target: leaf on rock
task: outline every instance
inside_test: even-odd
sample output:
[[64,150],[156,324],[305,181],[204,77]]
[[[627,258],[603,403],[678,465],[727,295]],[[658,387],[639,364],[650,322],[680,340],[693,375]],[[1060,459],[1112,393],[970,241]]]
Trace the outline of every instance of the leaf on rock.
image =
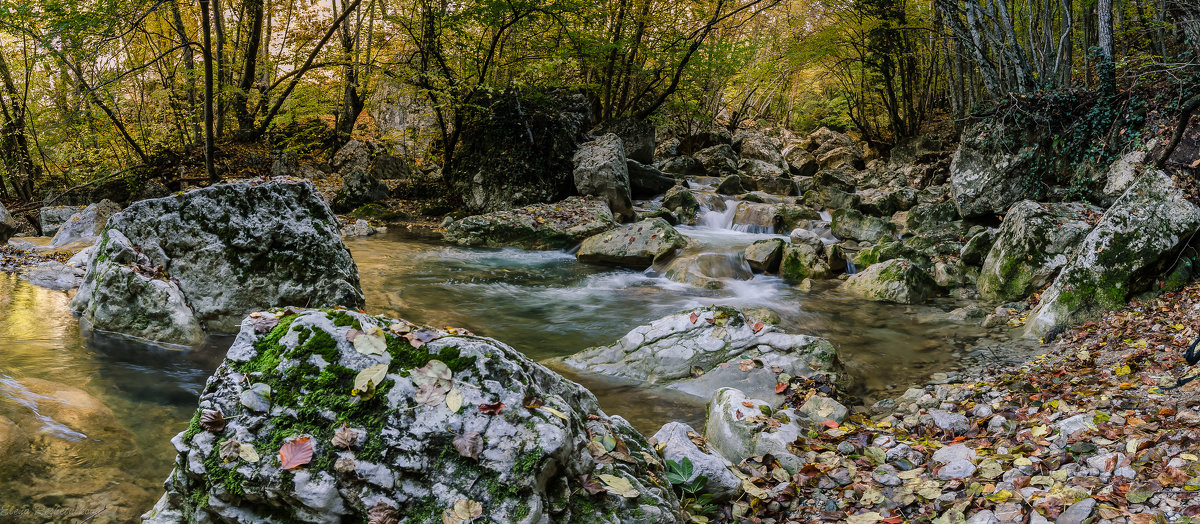
[[525,408],[532,409],[536,409],[544,406],[544,400],[539,397],[532,395],[528,395],[523,399],[522,403]]
[[439,360],[430,360],[425,366],[412,370],[413,382],[419,384],[430,382],[442,382],[448,387],[453,375],[451,371],[445,363]]
[[582,486],[589,494],[594,495],[608,491],[598,480],[585,474],[580,477]]
[[238,458],[240,450],[240,443],[234,439],[227,439],[229,440],[222,441],[219,446],[219,455],[223,462],[230,462]]
[[438,385],[432,382],[420,384],[415,395],[415,400],[419,403],[424,405],[435,406],[439,405],[446,401],[449,392],[447,388]]
[[294,469],[309,463],[313,455],[313,445],[310,437],[306,436],[292,440],[286,443],[280,448],[279,453],[281,468],[288,470]]
[[350,428],[345,424],[336,431],[332,440],[332,445],[340,449],[349,449],[356,446],[358,441],[358,432]]
[[484,404],[478,405],[478,409],[481,413],[493,415],[499,414],[506,405],[502,402],[494,402],[496,403]]
[[368,524],[398,524],[399,517],[397,509],[380,500],[368,510]]
[[769,498],[769,494],[766,490],[755,485],[749,479],[742,479],[742,488],[747,494],[756,499],[765,500]]
[[696,323],[699,317],[697,313],[694,312],[690,314],[689,318],[691,323],[694,324]]
[[351,394],[356,396],[366,392],[371,392],[383,382],[388,370],[388,364],[378,364],[366,368],[357,374],[354,381],[354,386]]
[[411,331],[411,325],[404,321],[392,323],[388,328],[388,330],[395,334],[399,335],[407,333]]
[[456,413],[461,409],[463,402],[463,396],[461,390],[457,389],[453,389],[446,394],[446,405],[449,410]]
[[858,514],[847,516],[846,521],[847,524],[874,524],[882,520],[883,518],[881,514],[877,512],[866,512]]
[[738,365],[739,370],[746,372],[753,370],[755,368],[755,364],[752,360],[746,359],[742,359]]
[[639,491],[633,487],[630,481],[622,477],[605,474],[596,475],[605,485],[610,492],[625,498],[635,498],[639,496]]
[[353,345],[357,352],[366,355],[374,355],[381,356],[385,354],[386,348],[386,339],[382,330],[377,327],[372,327],[367,329],[364,333],[357,336],[353,339]]
[[753,327],[753,333],[757,333],[764,329],[765,325],[763,322],[756,322]]
[[438,337],[437,333],[427,330],[422,329],[422,330],[411,331],[401,337],[406,340],[415,348],[420,348],[427,343],[437,339]]
[[566,414],[554,408],[548,406],[544,406],[540,408],[556,416],[565,421],[569,420]]
[[272,390],[269,384],[259,382],[252,385],[249,389],[243,390],[240,394],[240,400],[243,405],[249,409],[260,412],[264,412],[270,410],[270,397]]
[[455,448],[461,456],[477,460],[483,449],[483,440],[481,436],[478,432],[470,431],[458,436],[452,441]]
[[456,524],[465,522],[469,522],[481,516],[483,509],[481,504],[473,500],[465,499],[459,499],[452,508],[445,510],[443,514],[443,520],[445,524]]
[[274,316],[261,316],[261,315],[252,322],[256,332],[259,333],[266,333],[270,331],[279,324],[279,318]]
[[252,444],[239,444],[238,456],[244,460],[251,463],[257,463],[260,459],[260,457]]
[[201,416],[199,423],[200,426],[207,431],[214,433],[218,433],[224,429],[226,425],[226,421],[220,410],[203,410]]

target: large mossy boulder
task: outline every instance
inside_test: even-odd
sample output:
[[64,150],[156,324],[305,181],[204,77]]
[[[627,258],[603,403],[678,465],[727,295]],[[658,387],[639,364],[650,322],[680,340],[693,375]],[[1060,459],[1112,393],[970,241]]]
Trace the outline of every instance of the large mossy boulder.
[[933,231],[943,228],[957,217],[957,212],[955,206],[952,202],[947,202],[934,203],[917,206],[909,210],[905,220],[905,229],[908,234]]
[[840,238],[846,238],[869,242],[877,242],[884,238],[894,236],[892,227],[889,223],[877,217],[868,216],[854,209],[837,209],[832,214],[832,220],[831,227],[833,234]]
[[871,266],[852,276],[842,284],[842,289],[850,293],[872,300],[905,304],[918,304],[935,295],[938,290],[937,284],[929,274],[914,263],[903,259],[894,259]]
[[1026,326],[1026,335],[1035,338],[1040,337],[1054,329],[1080,322],[1102,311],[1121,307],[1131,295],[1148,287],[1154,278],[1174,260],[1176,253],[1200,225],[1200,209],[1188,199],[1165,172],[1143,167],[1143,173],[1105,213],[1092,231],[1086,235],[1050,287],[1043,293],[1041,302],[1029,315]]
[[882,239],[880,243],[859,251],[853,258],[853,262],[857,268],[861,270],[878,263],[900,258],[914,263],[923,268],[932,267],[932,262],[929,256],[899,240],[889,239]]
[[700,205],[694,193],[687,188],[681,185],[676,185],[668,190],[663,199],[662,208],[669,210],[679,219],[680,223],[687,224],[694,224],[696,219],[697,214],[700,210]]
[[[721,305],[690,310],[667,316],[634,329],[612,345],[590,348],[562,360],[567,365],[581,371],[617,377],[677,390],[706,399],[721,387],[737,387],[759,394],[773,393],[778,378],[774,366],[793,376],[812,376],[819,373],[837,373],[838,363],[833,346],[823,339],[804,335],[789,334],[772,325],[753,321],[736,309]],[[748,359],[751,365],[738,366]]]
[[60,224],[50,243],[50,247],[62,247],[79,243],[93,243],[101,234],[111,216],[121,211],[121,206],[109,200],[102,200],[101,202],[90,204],[71,216],[68,220]]
[[598,197],[607,203],[615,219],[620,222],[630,222],[634,217],[628,167],[621,139],[617,135],[609,133],[580,146],[573,158],[574,166],[573,175],[576,188],[580,195]]
[[364,304],[357,267],[342,240],[337,219],[310,182],[278,181],[217,185],[169,197],[141,201],[112,216],[89,260],[83,282],[70,307],[90,327],[168,343],[198,344],[206,333],[236,333],[241,319],[248,311],[290,304],[315,304],[361,308]]
[[790,282],[800,282],[806,279],[825,279],[832,278],[834,273],[828,262],[822,241],[814,234],[809,232],[804,241],[784,244],[779,269],[779,275]]
[[767,273],[773,273],[778,271],[782,257],[783,250],[786,243],[783,239],[775,238],[769,238],[756,241],[752,244],[744,249],[744,257],[752,270]]
[[1092,223],[1104,210],[1082,203],[1039,203],[1031,201],[1023,201],[1013,206],[1006,214],[995,240],[984,261],[977,284],[981,297],[995,301],[1008,301],[1020,299],[1048,284],[1067,262],[1076,246],[1092,228]]
[[595,235],[584,240],[577,253],[577,258],[583,262],[610,264],[642,269],[649,267],[656,262],[670,257],[687,245],[687,239],[662,218],[651,218]]
[[572,197],[556,203],[531,205],[516,209],[466,217],[450,224],[443,237],[447,242],[474,247],[516,247],[533,250],[549,250],[570,248],[590,237],[616,227],[616,223],[606,203],[594,198]]
[[590,125],[589,106],[585,96],[556,93],[517,93],[511,91],[481,94],[469,101],[460,133],[460,144],[456,147],[452,167],[443,172],[444,179],[454,193],[460,197],[467,212],[478,214],[561,200],[576,193],[572,172],[574,168],[572,158]]
[[364,205],[387,199],[390,195],[387,185],[366,171],[356,168],[343,178],[343,184],[330,204],[335,211],[346,213],[354,210]]
[[1027,177],[1035,170],[1036,157],[1047,152],[1042,151],[1036,138],[1030,137],[1026,141],[1025,133],[1014,126],[992,121],[985,121],[970,126],[963,131],[960,146],[953,155],[950,167],[950,181],[953,200],[961,217],[968,218],[1001,214],[1014,204],[1030,196]]
[[[652,468],[661,467],[650,444],[625,419],[605,414],[592,394],[497,341],[454,330],[419,328],[403,321],[334,310],[275,311],[247,318],[226,358],[207,383],[189,428],[174,438],[175,468],[164,483],[166,492],[145,518],[147,523],[218,522],[460,522],[482,514],[488,522],[620,522],[677,523],[678,503],[669,486],[653,480]],[[622,460],[613,460],[604,446],[589,445],[592,439],[615,441]]]

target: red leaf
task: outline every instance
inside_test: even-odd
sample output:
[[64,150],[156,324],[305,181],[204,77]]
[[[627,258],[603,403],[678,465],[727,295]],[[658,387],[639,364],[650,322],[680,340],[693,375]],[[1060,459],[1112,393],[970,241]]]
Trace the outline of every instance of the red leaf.
[[753,329],[753,333],[757,333],[762,330],[765,326],[766,325],[762,322],[758,322],[754,324]]
[[478,409],[481,413],[495,415],[500,413],[505,406],[505,404],[501,402],[497,402],[489,404],[482,404],[478,406]]
[[822,422],[821,423],[821,424],[830,428],[835,429],[839,427],[839,423],[835,421],[831,420],[826,420]]
[[903,521],[903,517],[898,516],[884,519],[878,521],[887,524],[899,524]]
[[691,323],[696,323],[698,319],[698,314],[694,313],[691,313],[689,318],[690,318]]
[[751,402],[747,401],[743,401],[742,404],[744,406],[750,408],[754,408],[755,406],[755,404]]
[[777,394],[781,394],[785,392],[787,389],[788,385],[785,383],[777,383],[776,388],[775,386],[775,391]]
[[705,318],[706,322],[710,324],[715,324],[716,320],[713,318]]
[[280,448],[279,452],[281,467],[287,470],[294,469],[310,462],[313,454],[313,446],[310,437],[305,436],[286,443]]

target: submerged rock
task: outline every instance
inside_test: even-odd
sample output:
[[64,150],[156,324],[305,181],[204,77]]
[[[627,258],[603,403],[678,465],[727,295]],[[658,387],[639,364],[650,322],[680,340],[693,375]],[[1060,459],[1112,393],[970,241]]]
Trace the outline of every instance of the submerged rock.
[[926,272],[912,262],[902,259],[894,259],[875,264],[852,276],[842,285],[842,289],[857,295],[874,300],[907,304],[920,304],[937,293],[937,284]]
[[674,281],[707,289],[722,289],[725,285],[725,280],[749,280],[753,278],[753,274],[749,265],[740,251],[736,253],[705,253],[676,257],[663,269],[663,276]]
[[205,332],[235,333],[244,313],[264,307],[292,304],[323,304],[362,308],[364,301],[356,266],[341,238],[337,220],[310,182],[275,181],[266,183],[217,185],[172,197],[140,201],[112,217],[88,263],[83,283],[70,308],[94,329],[113,331],[166,343],[193,344],[202,342]]
[[1146,167],[1143,173],[1105,213],[1094,229],[1085,237],[1053,283],[1043,294],[1041,302],[1029,315],[1026,326],[1026,336],[1039,337],[1056,327],[1080,321],[1102,310],[1120,307],[1130,295],[1145,288],[1165,263],[1169,263],[1175,250],[1200,226],[1200,209],[1187,198],[1166,173]]
[[621,140],[617,135],[610,133],[580,146],[573,158],[574,166],[573,174],[576,189],[580,195],[598,197],[607,203],[615,219],[620,222],[628,222],[634,219],[627,162]]
[[[401,321],[341,311],[305,311],[298,314],[268,313],[246,320],[226,359],[208,381],[191,426],[172,440],[178,454],[163,496],[145,518],[150,524],[189,521],[246,522],[360,522],[433,521],[446,514],[452,521],[458,506],[491,522],[677,522],[678,502],[670,488],[652,479],[651,468],[661,467],[648,442],[625,419],[604,414],[591,392],[533,362],[499,341],[463,333],[414,328]],[[270,385],[270,410],[262,412],[244,407],[241,394],[259,384]],[[203,413],[221,412],[222,424],[208,424]],[[278,322],[272,329],[262,329],[263,321]],[[407,341],[425,341],[419,349]]]
[[77,243],[90,243],[95,242],[107,224],[109,217],[121,211],[121,207],[112,201],[104,200],[98,203],[91,204],[73,215],[65,222],[60,225],[49,246],[55,248],[66,246]]
[[40,262],[21,276],[34,285],[54,290],[65,290],[75,288],[79,286],[85,273],[83,269],[55,261]]
[[1079,203],[1038,203],[1026,200],[1014,205],[1006,214],[993,244],[984,261],[978,282],[979,292],[983,298],[996,301],[1016,300],[1024,297],[1048,284],[1067,262],[1075,247],[1092,228],[1089,219],[1102,213],[1102,209]]
[[560,202],[549,204],[537,204],[517,209],[467,217],[449,224],[445,234],[445,240],[459,245],[482,247],[514,247],[545,250],[570,248],[587,238],[616,227],[611,211],[603,201],[592,198],[570,197]]
[[719,388],[733,386],[758,395],[773,395],[778,373],[773,368],[794,376],[809,376],[836,372],[838,365],[833,345],[823,339],[804,335],[787,334],[767,323],[752,323],[739,311],[731,307],[711,306],[670,315],[634,329],[612,345],[590,348],[562,360],[566,365],[587,372],[624,378],[677,390],[706,399]]
[[687,245],[687,239],[675,230],[668,222],[660,218],[652,218],[592,236],[584,240],[577,254],[579,261],[612,264],[643,269],[662,259],[668,258]]

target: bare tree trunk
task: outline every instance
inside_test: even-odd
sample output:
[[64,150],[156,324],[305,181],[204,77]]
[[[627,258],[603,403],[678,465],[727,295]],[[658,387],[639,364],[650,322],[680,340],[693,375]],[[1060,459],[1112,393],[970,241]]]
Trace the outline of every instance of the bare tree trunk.
[[1101,92],[1111,93],[1115,91],[1115,72],[1113,48],[1113,23],[1112,0],[1097,0],[1098,44],[1100,51],[1101,59],[1098,69]]
[[206,175],[211,182],[218,182],[219,178],[215,172],[214,161],[215,152],[214,133],[213,97],[214,87],[213,60],[211,42],[212,38],[210,20],[210,0],[199,0],[201,11],[201,18],[203,41],[203,49],[205,64],[204,126],[205,130],[204,150]]
[[194,54],[186,27],[183,21],[178,0],[171,2],[171,9],[175,27],[181,44],[184,46],[182,51],[186,77],[188,109],[188,119],[190,124],[192,142],[201,142],[200,122],[197,112],[197,95],[195,81],[196,75]]
[[263,0],[247,0],[246,4],[249,21],[247,44],[245,51],[243,68],[237,91],[234,96],[233,109],[238,122],[239,132],[244,135],[251,133],[254,127],[254,114],[249,105],[249,93],[256,80],[256,69],[263,32],[264,5]]
[[224,119],[225,115],[224,88],[227,76],[224,52],[226,38],[224,26],[224,13],[219,0],[211,0],[216,41],[216,50],[215,57],[216,65],[215,88],[215,136],[220,137],[224,135]]

